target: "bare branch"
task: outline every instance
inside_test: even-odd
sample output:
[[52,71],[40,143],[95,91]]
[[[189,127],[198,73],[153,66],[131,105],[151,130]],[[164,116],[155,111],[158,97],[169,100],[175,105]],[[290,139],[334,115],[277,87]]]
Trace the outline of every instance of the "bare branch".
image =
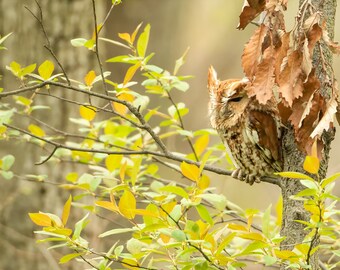
[[[99,33],[97,21],[96,9],[95,0],[92,0],[93,13],[94,23],[94,27],[95,43],[95,47],[94,51],[96,55],[102,79],[103,85],[106,95],[109,95],[107,85],[105,81],[104,73],[103,70],[103,66],[100,57],[99,52],[98,35]],[[99,27],[101,28],[104,26],[102,25]]]
[[38,22],[40,24],[41,28],[46,40],[47,44],[48,45],[44,45],[44,49],[45,47],[50,53],[55,60],[62,71],[69,86],[71,83],[68,77],[66,72],[61,63],[56,55],[53,50],[43,22],[43,13],[40,5],[38,1],[36,0],[35,1],[39,10],[39,17],[34,14],[27,6],[24,6],[26,10],[28,10],[31,14]]

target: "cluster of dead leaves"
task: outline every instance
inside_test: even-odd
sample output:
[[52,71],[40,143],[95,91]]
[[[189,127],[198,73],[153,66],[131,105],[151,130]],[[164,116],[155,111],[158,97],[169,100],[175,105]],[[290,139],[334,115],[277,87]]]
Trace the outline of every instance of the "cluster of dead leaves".
[[[242,57],[242,65],[245,75],[251,82],[247,88],[248,96],[255,96],[259,103],[264,104],[275,97],[279,99],[279,110],[284,123],[289,123],[294,127],[296,140],[301,150],[309,154],[315,139],[319,140],[323,131],[333,127],[333,119],[339,108],[338,103],[337,84],[334,78],[327,73],[325,60],[313,64],[313,57],[316,46],[323,53],[321,44],[327,45],[333,53],[340,53],[340,45],[330,40],[322,14],[318,11],[310,12],[309,18],[298,17],[294,31],[286,32],[283,12],[287,7],[287,0],[246,0],[240,16],[239,29],[243,29],[261,13],[260,20],[257,28],[244,49]],[[326,100],[321,94],[320,88],[331,87],[332,91],[331,96]],[[318,78],[315,65],[322,65],[321,74],[324,79],[322,84]]]

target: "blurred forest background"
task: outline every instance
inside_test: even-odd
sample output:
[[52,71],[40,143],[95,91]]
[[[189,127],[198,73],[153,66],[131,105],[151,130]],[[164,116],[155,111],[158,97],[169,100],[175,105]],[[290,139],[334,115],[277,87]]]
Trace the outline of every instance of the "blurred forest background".
[[[243,77],[240,61],[243,48],[254,29],[251,25],[244,31],[237,31],[238,17],[243,4],[242,0],[126,0],[120,5],[115,7],[101,35],[118,40],[118,32],[132,32],[140,22],[151,23],[151,35],[148,52],[156,52],[153,63],[168,70],[172,70],[177,59],[190,47],[186,62],[180,74],[195,76],[189,82],[191,86],[190,91],[174,97],[176,102],[184,102],[190,110],[189,115],[184,118],[186,129],[191,130],[210,127],[207,114],[208,95],[206,87],[208,66],[212,64],[218,72],[220,79]],[[0,270],[43,269],[80,269],[78,265],[58,265],[58,254],[48,252],[45,245],[37,245],[32,231],[36,229],[28,217],[27,212],[45,211],[60,212],[68,193],[54,186],[17,180],[7,181],[0,178]],[[91,0],[62,0],[56,1],[40,0],[45,26],[56,54],[72,78],[82,79],[89,70],[98,68],[94,54],[83,48],[73,48],[69,40],[79,37],[90,38],[93,31],[93,20]],[[3,77],[1,84],[6,90],[17,88],[18,84],[4,67],[13,60],[25,66],[34,63],[40,64],[47,59],[53,60],[44,46],[45,42],[40,26],[24,6],[26,6],[37,14],[38,10],[34,0],[0,0],[0,35],[14,32],[4,45],[10,50],[0,52],[0,73]],[[217,192],[225,194],[229,200],[245,208],[255,208],[264,209],[277,202],[280,192],[278,188],[265,183],[250,186],[226,177],[218,177],[214,174],[211,185],[217,188]],[[29,145],[15,144],[0,141],[0,157],[11,153],[17,157],[15,171],[18,173],[55,171],[55,178],[50,181],[63,182],[61,170],[45,164],[40,168],[33,164],[40,158],[35,148]],[[44,120],[57,127],[66,127],[70,111],[66,106],[54,100],[50,105],[53,109]],[[329,174],[340,170],[340,136],[338,133],[333,143],[329,168]],[[115,64],[106,64],[104,69],[112,71],[113,80],[122,81],[127,66]],[[120,48],[101,43],[102,60],[124,53]],[[288,4],[287,20],[287,30],[293,26],[298,4],[298,0],[290,0]],[[97,0],[98,22],[103,20],[110,6],[111,0]],[[96,235],[102,231],[104,221],[98,218],[92,221],[92,244],[99,244]],[[183,151],[182,142],[169,140],[170,149]],[[340,57],[334,56],[334,67],[338,79],[340,79]],[[340,27],[336,27],[335,40],[340,40]],[[337,26],[340,21],[340,14],[337,13]]]

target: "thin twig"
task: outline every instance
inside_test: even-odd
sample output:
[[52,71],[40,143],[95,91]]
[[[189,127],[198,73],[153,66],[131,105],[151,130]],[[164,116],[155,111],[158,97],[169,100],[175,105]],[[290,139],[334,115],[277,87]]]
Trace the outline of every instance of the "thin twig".
[[96,9],[95,0],[92,0],[93,15],[94,21],[94,25],[95,43],[95,47],[94,51],[96,55],[99,67],[105,93],[107,96],[109,95],[107,85],[105,81],[105,80],[102,63],[100,57],[99,53],[98,34],[99,34],[97,20]]
[[38,7],[39,11],[40,18],[39,18],[26,6],[23,7],[30,12],[32,16],[36,19],[41,27],[43,33],[45,37],[47,44],[48,45],[44,45],[44,49],[45,47],[50,53],[55,60],[62,71],[69,86],[71,83],[67,75],[67,74],[58,58],[54,52],[53,50],[43,22],[43,14],[42,9],[38,1],[36,0],[35,1]]

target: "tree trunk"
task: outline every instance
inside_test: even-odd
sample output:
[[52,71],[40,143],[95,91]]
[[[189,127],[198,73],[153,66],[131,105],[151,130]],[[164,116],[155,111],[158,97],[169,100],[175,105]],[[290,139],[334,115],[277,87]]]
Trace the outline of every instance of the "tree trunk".
[[[60,189],[54,186],[50,187],[46,185],[13,180],[14,181],[4,183],[1,178],[2,186],[0,193],[1,202],[0,209],[0,269],[10,270],[15,269],[48,269],[55,270],[60,269],[58,262],[43,245],[37,245],[32,234],[34,226],[28,219],[27,212],[44,211],[58,212],[56,209],[62,209],[66,194],[61,195]],[[94,27],[91,1],[86,0],[68,1],[58,1],[38,0],[42,9],[45,27],[54,51],[70,77],[82,80],[88,71],[97,67],[95,55],[85,49],[72,47],[70,40],[78,37],[91,38]],[[13,32],[12,36],[7,39],[5,45],[9,50],[0,52],[1,67],[8,65],[14,60],[24,66],[34,63],[38,66],[47,59],[53,61],[55,65],[56,72],[61,72],[51,55],[44,47],[46,40],[39,24],[36,20],[24,7],[25,5],[35,14],[39,16],[39,10],[34,0],[0,0],[0,36]],[[15,172],[23,175],[28,173],[47,174],[41,169],[48,170],[52,180],[61,180],[64,172],[60,167],[44,166],[35,166],[34,163],[40,160],[41,150],[29,144],[24,144],[14,147],[12,142],[6,143],[1,140],[0,153],[0,158],[8,154],[16,155]],[[52,126],[65,129],[69,116],[69,106],[64,102],[59,102],[54,99],[49,99],[43,102],[51,107],[54,112],[39,113],[38,117]],[[0,84],[5,90],[18,88],[18,83],[7,69],[1,68],[0,73],[4,77]],[[97,1],[98,20],[103,20],[105,14],[107,1]],[[78,269],[71,264],[68,269]]]
[[[290,199],[291,196],[306,188],[297,180],[291,179],[282,179],[283,214],[283,220],[282,224],[281,235],[287,237],[281,244],[281,250],[289,250],[293,249],[295,245],[301,243],[309,232],[304,230],[305,226],[295,220],[309,221],[310,215],[305,209],[302,201],[298,201]],[[294,129],[290,126],[286,129],[283,140],[284,166],[284,171],[298,171],[303,172],[303,163],[305,155],[298,150],[294,140]],[[312,0],[312,4],[321,12],[322,12],[327,23],[327,29],[331,39],[333,39],[334,33],[335,18],[336,4],[336,0]],[[330,96],[331,90],[327,77],[331,79],[332,54],[326,45],[322,47],[324,60],[328,63],[327,76],[321,71],[321,65],[317,65],[316,73],[321,83],[321,89],[322,93],[326,98]],[[321,179],[325,177],[327,171],[329,158],[330,144],[334,137],[335,130],[331,130],[323,134],[324,149],[319,174]],[[315,252],[310,258],[309,263],[313,270],[320,269],[318,261],[318,252]],[[320,63],[322,57],[318,48],[316,48],[313,60],[314,63]],[[312,244],[315,248],[319,243],[319,237]],[[300,0],[299,3],[300,7],[306,0]],[[283,265],[280,269],[286,269]]]

